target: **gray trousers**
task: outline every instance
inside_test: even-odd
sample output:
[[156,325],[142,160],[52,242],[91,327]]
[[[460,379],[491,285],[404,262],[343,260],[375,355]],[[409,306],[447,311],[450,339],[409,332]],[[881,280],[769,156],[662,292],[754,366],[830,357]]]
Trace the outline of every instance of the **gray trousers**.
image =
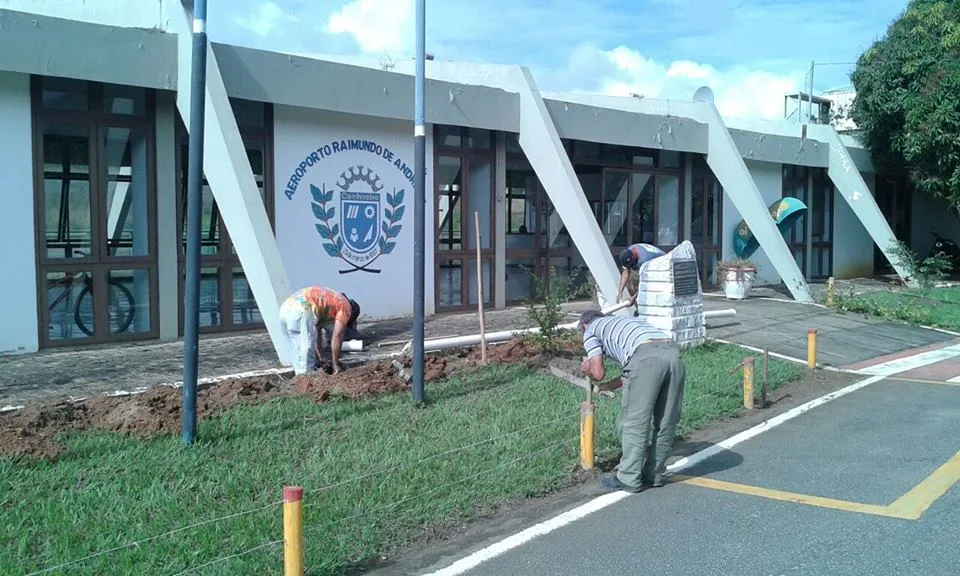
[[[632,487],[660,480],[666,468],[666,462],[672,451],[684,393],[685,373],[678,346],[670,341],[643,343],[634,353],[623,368],[622,374],[623,388],[618,427],[622,448],[622,455],[617,476],[622,483]],[[652,422],[652,437],[648,450],[648,439]]]

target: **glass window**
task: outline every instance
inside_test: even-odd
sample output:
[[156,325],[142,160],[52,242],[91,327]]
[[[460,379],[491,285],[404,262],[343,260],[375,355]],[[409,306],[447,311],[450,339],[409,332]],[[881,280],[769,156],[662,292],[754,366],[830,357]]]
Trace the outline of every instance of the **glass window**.
[[714,176],[709,179],[709,188],[706,200],[706,216],[707,228],[706,235],[711,245],[721,245],[721,229],[720,224],[722,212],[722,207],[723,195],[722,188]]
[[138,87],[107,84],[103,89],[104,91],[103,112],[110,114],[143,116],[146,112],[147,104],[146,105],[147,95],[146,89]]
[[149,333],[151,329],[150,300],[151,282],[151,273],[149,269],[139,269],[117,270],[108,271],[107,302],[108,324],[112,335],[128,333]]
[[441,125],[436,127],[437,143],[438,146],[449,147],[462,147],[461,127],[451,126]]
[[492,142],[492,133],[490,130],[476,129],[468,129],[468,140],[470,148],[480,150],[487,150],[491,148]]
[[596,164],[600,163],[601,157],[600,148],[600,144],[592,142],[580,141],[571,141],[572,151],[572,163],[576,164],[579,163]]
[[41,104],[44,108],[59,110],[88,111],[89,107],[89,85],[86,81],[72,79],[49,77],[42,77]]
[[[532,236],[537,230],[535,207],[535,201],[537,186],[537,179],[534,172],[525,162],[508,162],[506,173],[505,208],[507,240],[507,249],[528,248],[534,248]],[[529,239],[521,237],[523,235],[532,235]]]
[[524,301],[532,300],[536,295],[535,282],[531,275],[535,273],[535,260],[530,258],[525,259],[509,258],[506,260],[505,271],[506,275],[505,284],[505,300],[509,302]]
[[564,224],[548,196],[544,195],[541,201],[541,205],[539,209],[538,225],[541,232],[541,247],[545,247],[553,250],[558,250],[572,246],[572,242]]
[[697,247],[704,245],[705,229],[707,224],[704,214],[704,205],[707,197],[705,177],[701,176],[695,176],[692,183],[691,204],[691,216],[690,241]]
[[[482,282],[483,286],[483,298],[484,304],[488,304],[492,301],[491,296],[491,279],[492,261],[488,259],[484,258],[481,265]],[[475,305],[478,303],[477,290],[477,259],[471,259],[468,264],[468,280],[469,284],[468,289],[469,295],[468,304]]]
[[65,125],[53,125],[43,127],[42,143],[43,165],[43,211],[45,250],[47,258],[76,258],[90,257],[92,253],[92,209],[89,132],[85,126]]
[[203,328],[216,327],[221,325],[221,321],[220,306],[221,302],[219,269],[215,267],[201,267],[200,290],[199,308],[200,316],[200,326]]
[[249,324],[261,324],[263,320],[259,310],[251,288],[247,280],[243,268],[238,266],[233,268],[232,275],[232,290],[233,324],[237,326],[241,326]]
[[476,229],[474,212],[479,216],[481,249],[489,249],[491,245],[491,223],[493,168],[491,159],[481,156],[479,157],[470,157],[468,182],[467,231],[467,248],[476,249]]
[[660,150],[658,155],[659,159],[658,165],[662,168],[677,169],[681,167],[681,152],[666,150]]
[[640,242],[652,244],[657,242],[654,234],[655,184],[655,177],[649,174],[635,172],[632,176],[632,202],[631,206],[632,216],[632,232],[629,243],[636,243]]
[[440,261],[437,282],[439,294],[438,301],[438,307],[448,307],[461,306],[463,303],[462,291],[463,271],[463,260]]
[[629,195],[629,173],[618,171],[607,171],[603,173],[604,185],[604,195],[603,199],[604,205],[604,220],[601,227],[608,245],[615,246],[626,246],[628,242],[627,233],[627,210]]
[[674,246],[679,243],[680,205],[680,192],[679,177],[659,175],[657,179],[657,225],[658,231],[657,244],[661,246]]
[[462,249],[461,194],[461,161],[459,157],[441,156],[438,161],[439,167],[437,175],[438,196],[437,207],[438,237],[438,245],[440,250],[457,250]]
[[266,125],[266,106],[263,102],[235,99],[231,99],[230,101],[237,124],[240,129],[253,129],[255,130],[264,129]]
[[519,143],[519,135],[514,133],[506,133],[506,152],[509,154],[523,154],[523,151]]
[[106,171],[104,175],[106,196],[105,201],[103,236],[110,256],[145,256],[150,254],[148,200],[149,196],[148,153],[148,136],[145,130],[111,127],[103,131],[102,149],[105,159]]
[[80,271],[64,272],[52,271],[45,274],[45,285],[48,328],[48,340],[53,341],[84,339],[94,335],[94,312],[93,277],[90,271]]

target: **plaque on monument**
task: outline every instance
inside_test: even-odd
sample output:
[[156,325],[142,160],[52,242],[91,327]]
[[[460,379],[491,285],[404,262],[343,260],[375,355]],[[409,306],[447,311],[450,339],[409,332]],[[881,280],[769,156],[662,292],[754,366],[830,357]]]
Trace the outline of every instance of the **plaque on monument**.
[[675,296],[687,296],[699,294],[699,273],[696,262],[692,260],[676,260],[672,262],[672,271]]

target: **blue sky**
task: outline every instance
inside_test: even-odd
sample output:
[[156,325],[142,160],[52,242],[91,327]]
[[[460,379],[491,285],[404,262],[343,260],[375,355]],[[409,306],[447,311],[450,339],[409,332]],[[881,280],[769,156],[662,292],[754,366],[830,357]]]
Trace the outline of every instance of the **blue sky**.
[[[890,22],[906,7],[906,0],[818,0],[805,2],[774,0],[427,0],[427,49],[438,59],[526,65],[532,70],[542,90],[592,92],[689,99],[696,88],[706,83],[714,90],[718,106],[725,115],[776,118],[783,115],[783,94],[803,85],[812,60],[823,63],[853,62],[870,43],[883,35]],[[209,3],[209,28],[211,39],[260,48],[301,53],[361,55],[398,60],[413,56],[413,0],[232,0]],[[814,76],[816,92],[849,84],[850,65],[817,65]]]

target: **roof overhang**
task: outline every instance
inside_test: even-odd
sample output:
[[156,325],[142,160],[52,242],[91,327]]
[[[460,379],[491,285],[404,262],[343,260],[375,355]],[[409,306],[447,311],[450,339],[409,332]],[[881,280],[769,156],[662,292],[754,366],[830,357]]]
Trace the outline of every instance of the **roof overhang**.
[[[157,28],[140,28],[82,21],[0,9],[0,70],[172,90],[177,88],[177,36]],[[412,120],[414,105],[412,63],[402,62],[392,70],[320,58],[213,43],[229,97],[384,118]],[[707,150],[708,126],[693,119],[692,102],[565,93],[543,95],[561,138],[702,153]],[[427,77],[425,89],[426,122],[519,132],[520,109],[517,67],[431,61],[426,63]],[[801,125],[787,122],[724,119],[741,154],[749,160],[826,167],[828,163],[828,145],[806,138]],[[860,171],[873,172],[870,155],[851,138],[843,139]]]

